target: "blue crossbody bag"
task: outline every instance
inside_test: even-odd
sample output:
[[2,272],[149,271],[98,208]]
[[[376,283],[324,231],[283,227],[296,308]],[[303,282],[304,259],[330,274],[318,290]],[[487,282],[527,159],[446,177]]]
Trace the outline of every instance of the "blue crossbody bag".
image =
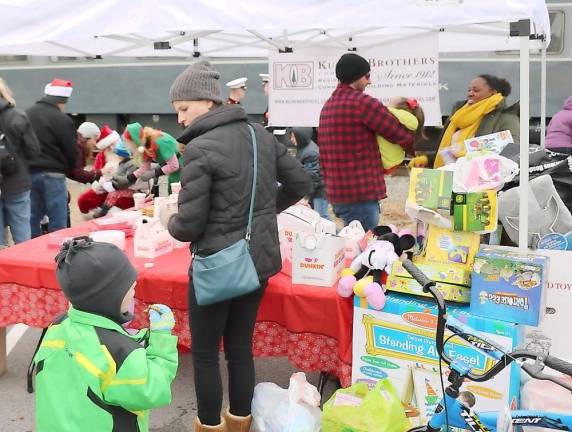
[[260,287],[260,282],[249,250],[254,202],[255,198],[257,174],[257,143],[253,127],[248,125],[251,134],[254,159],[254,166],[248,222],[245,237],[231,245],[209,256],[201,256],[196,253],[196,249],[193,246],[192,275],[197,304],[203,306],[219,302],[250,293]]

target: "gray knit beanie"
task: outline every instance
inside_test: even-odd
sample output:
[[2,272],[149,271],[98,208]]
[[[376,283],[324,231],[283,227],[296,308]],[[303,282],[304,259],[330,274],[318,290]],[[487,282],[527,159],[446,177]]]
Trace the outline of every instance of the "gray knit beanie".
[[108,243],[94,242],[91,238],[83,237],[78,237],[64,243],[55,260],[57,264],[56,273],[58,281],[66,297],[76,309],[104,316],[121,324],[130,321],[133,317],[131,312],[121,313],[121,305],[125,296],[137,278],[137,272],[123,251],[114,245]]
[[200,61],[191,65],[178,76],[173,83],[170,89],[170,94],[171,102],[180,101],[210,100],[216,103],[222,103],[222,91],[219,80],[221,74],[207,61]]

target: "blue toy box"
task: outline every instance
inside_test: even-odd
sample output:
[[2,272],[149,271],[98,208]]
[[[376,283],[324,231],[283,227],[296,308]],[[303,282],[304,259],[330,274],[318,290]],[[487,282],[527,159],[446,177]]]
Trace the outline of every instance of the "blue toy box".
[[[365,300],[357,296],[354,297],[352,382],[365,382],[374,386],[378,379],[389,377],[394,385],[403,403],[407,406],[415,406],[423,412],[423,404],[427,401],[418,400],[414,395],[419,390],[414,381],[414,373],[420,370],[429,373],[439,373],[439,359],[435,342],[435,335],[437,320],[437,308],[434,301],[389,292],[384,309],[379,311],[370,308]],[[520,382],[520,372],[517,365],[513,364],[485,383],[466,381],[460,390],[472,393],[476,401],[473,409],[481,411],[495,411],[504,405],[516,409],[518,405]],[[468,306],[447,305],[447,315],[453,317],[482,333],[509,352],[515,349],[522,343],[523,327],[512,323],[476,316],[470,313]],[[476,373],[483,373],[492,367],[495,360],[458,337],[454,337],[446,344],[445,348],[449,356],[472,367]],[[444,366],[443,379],[447,384],[447,370]],[[434,390],[441,396],[441,389],[438,385]],[[452,334],[447,329],[446,337]],[[421,423],[427,419],[421,418]]]
[[544,256],[522,254],[516,251],[503,250],[487,246],[482,246],[475,258],[471,281],[471,313],[478,315],[507,321],[519,324],[538,326],[545,313],[545,288],[548,272],[549,258]]

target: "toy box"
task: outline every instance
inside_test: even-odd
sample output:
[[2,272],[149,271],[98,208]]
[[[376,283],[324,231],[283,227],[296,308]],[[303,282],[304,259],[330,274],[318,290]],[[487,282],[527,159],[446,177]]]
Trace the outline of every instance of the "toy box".
[[408,196],[408,200],[426,209],[439,210],[445,210],[446,215],[450,211],[453,186],[453,173],[449,171],[417,168],[413,168],[411,171]]
[[457,231],[465,231],[483,234],[493,232],[497,230],[498,215],[497,196],[496,191],[485,191],[481,192],[459,193],[453,193],[453,228]]
[[468,153],[483,151],[487,151],[500,154],[507,145],[514,142],[510,129],[498,132],[468,139],[464,141]]
[[429,225],[422,254],[416,258],[416,262],[423,264],[430,263],[451,264],[460,265],[470,271],[475,257],[479,249],[480,241],[480,236],[475,233],[457,231],[453,231],[432,225]]
[[478,315],[510,321],[516,323],[537,326],[545,315],[545,287],[547,280],[549,257],[527,254],[522,254],[517,251],[509,251],[487,246],[482,246],[475,259],[472,276],[471,312]]
[[[414,396],[415,391],[413,369],[421,367],[428,370],[438,370],[439,362],[435,341],[436,318],[436,303],[393,293],[388,297],[383,311],[377,311],[370,308],[358,297],[354,297],[353,348],[352,382],[364,381],[372,384],[382,378],[389,376],[405,404],[416,403],[418,408],[425,401],[415,401]],[[467,381],[461,386],[461,391],[471,392],[476,400],[474,410],[489,411],[497,410],[505,405],[517,408],[520,382],[520,372],[517,365],[512,365],[501,372],[492,380],[482,383]],[[509,351],[513,350],[522,342],[522,327],[512,323],[484,318],[471,314],[468,307],[454,305],[447,308],[448,315],[454,317],[470,326]],[[460,338],[452,338],[445,347],[449,355],[470,365],[478,374],[488,370],[494,362],[482,349],[478,350]],[[443,367],[444,379],[447,386],[447,368]],[[431,388],[441,396],[441,388]]]
[[344,262],[345,239],[334,235],[319,233],[308,233],[300,232],[295,234],[294,239],[292,253],[292,283],[331,287],[338,281]]
[[525,348],[547,353],[572,363],[572,345],[570,341],[570,335],[567,330],[572,328],[572,268],[570,264],[572,259],[572,252],[544,250],[538,250],[531,253],[549,256],[550,261],[545,292],[546,298],[546,314],[538,327],[526,327],[526,333]]
[[277,215],[277,220],[279,235],[280,249],[282,260],[282,272],[290,276],[292,275],[292,250],[294,235],[299,232],[312,232],[336,234],[336,228],[335,223],[327,220],[320,217],[319,213],[308,207],[300,205],[293,205]]
[[[443,296],[445,300],[462,303],[469,303],[471,295],[470,292],[470,278],[471,272],[462,266],[455,266],[451,264],[442,264],[433,263],[429,264],[417,264],[420,269],[432,280],[436,282],[436,286]],[[430,298],[430,294],[424,293],[421,286],[407,271],[402,265],[401,261],[397,261],[393,265],[386,284],[386,288],[391,291],[422,296]]]

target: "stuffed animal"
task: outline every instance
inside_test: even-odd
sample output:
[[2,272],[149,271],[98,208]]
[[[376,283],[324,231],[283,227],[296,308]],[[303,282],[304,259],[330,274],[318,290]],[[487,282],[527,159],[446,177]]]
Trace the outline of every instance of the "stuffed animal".
[[398,260],[405,251],[412,248],[415,244],[415,238],[408,232],[395,233],[396,227],[378,226],[372,230],[375,240],[367,246],[365,250],[353,260],[349,268],[342,270],[341,278],[338,284],[338,294],[343,297],[348,297],[355,293],[360,297],[365,297],[372,308],[380,311],[385,305],[385,296],[383,286],[394,262]]

